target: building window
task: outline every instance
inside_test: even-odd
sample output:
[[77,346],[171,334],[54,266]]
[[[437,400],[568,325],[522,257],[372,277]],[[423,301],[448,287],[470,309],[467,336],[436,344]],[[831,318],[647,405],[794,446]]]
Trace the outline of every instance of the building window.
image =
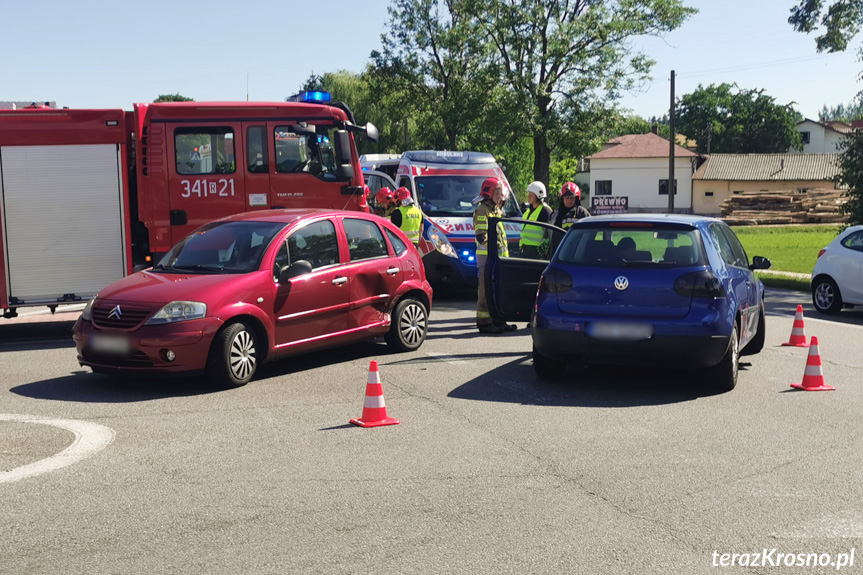
[[731,193],[736,194],[743,194],[743,190],[735,190]]
[[612,195],[612,180],[596,180],[594,188],[594,194],[598,196],[605,195]]
[[[668,195],[668,179],[659,180],[659,195]],[[677,181],[675,178],[674,183],[674,195],[676,196],[678,192],[677,185]]]
[[803,145],[804,144],[810,144],[810,132],[808,131],[805,131],[801,132]]
[[714,196],[714,192],[711,190],[707,190],[709,191],[705,191],[705,197],[712,197]]

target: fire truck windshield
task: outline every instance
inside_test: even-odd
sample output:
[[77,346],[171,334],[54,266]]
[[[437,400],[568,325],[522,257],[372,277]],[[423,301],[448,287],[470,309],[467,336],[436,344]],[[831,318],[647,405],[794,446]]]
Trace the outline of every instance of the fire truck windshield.
[[308,173],[323,180],[334,181],[337,177],[336,173],[337,169],[333,140],[336,128],[332,126],[318,126],[315,134],[298,134],[291,130],[291,126],[285,125],[276,127],[274,131],[274,146],[277,173]]
[[[479,196],[481,183],[489,176],[484,175],[480,176],[441,175],[439,176],[424,176],[415,178],[419,204],[424,213],[431,217],[471,217],[476,208],[476,204],[472,202]],[[514,196],[511,192],[504,207],[504,216],[509,217],[520,217]]]

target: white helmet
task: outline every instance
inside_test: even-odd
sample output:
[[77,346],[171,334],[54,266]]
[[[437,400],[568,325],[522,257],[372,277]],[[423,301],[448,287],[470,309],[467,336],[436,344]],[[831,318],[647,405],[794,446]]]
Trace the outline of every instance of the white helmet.
[[547,196],[546,187],[541,181],[535,181],[530,183],[527,187],[527,192],[535,194],[539,200],[544,200]]

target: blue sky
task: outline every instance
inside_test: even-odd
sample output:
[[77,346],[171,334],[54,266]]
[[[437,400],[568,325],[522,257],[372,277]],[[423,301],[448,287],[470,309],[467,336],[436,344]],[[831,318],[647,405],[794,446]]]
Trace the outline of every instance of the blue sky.
[[[45,0],[35,3],[7,3],[0,12],[0,79],[0,100],[50,100],[71,108],[130,108],[134,102],[150,102],[159,94],[177,92],[200,101],[247,99],[263,101],[281,100],[294,92],[310,74],[343,69],[357,72],[363,69],[372,50],[379,49],[387,20],[387,0],[309,2],[260,0],[247,4],[223,0],[196,2],[153,0],[143,3],[96,0],[85,3]],[[795,102],[801,114],[815,119],[822,105],[848,104],[863,87],[856,78],[863,65],[855,59],[860,40],[854,40],[848,53],[834,55],[816,54],[813,37],[794,32],[785,20],[795,0],[687,0],[701,12],[665,38],[637,38],[632,44],[657,61],[652,81],[640,93],[624,94],[622,105],[645,117],[663,115],[669,108],[669,71],[677,71],[676,92],[679,97],[699,86],[728,81],[748,89],[763,89],[780,104]]]

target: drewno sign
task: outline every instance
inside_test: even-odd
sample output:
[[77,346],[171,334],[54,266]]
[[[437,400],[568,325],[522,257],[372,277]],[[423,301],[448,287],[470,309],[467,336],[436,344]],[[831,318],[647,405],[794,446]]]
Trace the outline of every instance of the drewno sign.
[[593,196],[591,199],[591,211],[592,215],[598,215],[624,213],[628,212],[628,197],[624,196]]

